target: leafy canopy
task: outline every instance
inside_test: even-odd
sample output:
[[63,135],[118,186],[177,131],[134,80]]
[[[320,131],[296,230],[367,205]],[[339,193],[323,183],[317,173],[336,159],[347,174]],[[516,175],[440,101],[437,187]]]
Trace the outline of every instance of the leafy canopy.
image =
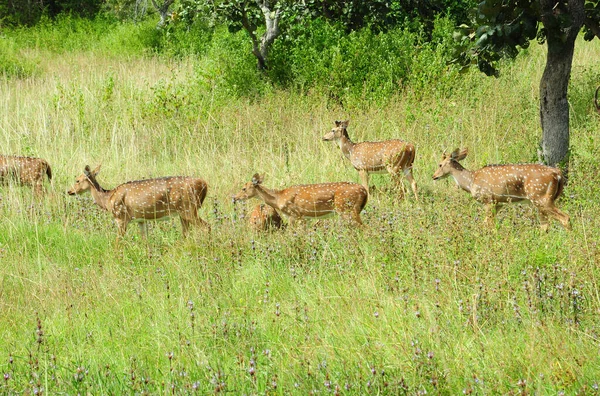
[[552,6],[548,11],[544,6],[543,1],[537,0],[483,0],[473,11],[470,25],[464,24],[460,25],[454,34],[454,38],[457,43],[454,61],[466,68],[475,63],[486,75],[498,76],[497,63],[501,58],[514,58],[518,53],[520,48],[527,48],[532,39],[537,39],[538,43],[543,44],[550,35],[555,35],[564,41],[568,31],[572,25],[571,4],[578,1],[585,2],[585,21],[583,29],[585,40],[591,40],[598,35],[600,23],[600,1],[570,0],[561,0],[552,2]]

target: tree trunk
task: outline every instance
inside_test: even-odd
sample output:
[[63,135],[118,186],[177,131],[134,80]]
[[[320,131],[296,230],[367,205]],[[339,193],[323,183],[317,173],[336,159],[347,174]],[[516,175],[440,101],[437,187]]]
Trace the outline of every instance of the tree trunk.
[[165,26],[169,15],[168,14],[169,7],[174,3],[174,0],[164,0],[163,4],[159,4],[155,1],[157,0],[152,0],[152,3],[159,14],[160,15],[160,19],[157,25],[158,30],[159,29]]
[[560,42],[558,46],[549,39],[548,44],[548,50],[546,66],[540,84],[540,112],[542,131],[542,151],[545,162],[549,165],[553,166],[565,159],[569,148],[569,106],[567,96],[568,87],[574,50],[574,42],[567,46]]
[[540,115],[542,130],[542,152],[545,162],[549,165],[554,166],[567,158],[569,147],[569,107],[567,95],[576,38],[583,23],[584,15],[583,0],[568,0],[568,12],[571,17],[571,26],[565,28],[560,26],[559,15],[562,10],[556,10],[556,3],[552,1],[541,1],[543,9],[542,20],[546,29],[546,35],[548,47],[547,61],[540,85]]

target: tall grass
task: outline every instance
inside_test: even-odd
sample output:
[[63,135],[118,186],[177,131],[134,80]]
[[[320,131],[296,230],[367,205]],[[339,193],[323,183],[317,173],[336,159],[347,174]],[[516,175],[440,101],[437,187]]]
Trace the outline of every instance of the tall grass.
[[[553,223],[549,234],[539,234],[535,211],[529,206],[510,206],[499,213],[494,227],[483,227],[483,208],[449,183],[430,180],[443,149],[470,147],[465,165],[471,169],[490,163],[534,161],[539,137],[537,84],[545,58],[542,47],[531,47],[496,80],[471,72],[446,92],[405,90],[382,105],[367,99],[343,107],[325,92],[300,93],[263,84],[259,95],[241,96],[216,89],[218,81],[206,73],[211,58],[146,56],[120,57],[81,47],[39,57],[42,74],[2,79],[0,86],[0,152],[46,157],[55,175],[43,202],[34,201],[28,188],[10,185],[0,189],[0,373],[0,389],[6,393],[205,393],[223,391],[238,394],[273,393],[393,394],[456,393],[595,393],[600,379],[598,351],[598,236],[599,231],[597,117],[590,106],[600,47],[595,43],[579,42],[577,50],[571,92],[573,127],[569,183],[558,205],[572,217],[574,231],[568,232]],[[398,200],[387,176],[373,176],[374,191],[363,216],[367,229],[357,231],[334,219],[269,234],[252,234],[245,223],[246,205],[232,205],[230,197],[256,172],[264,173],[267,186],[359,179],[337,147],[320,140],[336,119],[350,118],[349,133],[357,141],[399,137],[416,144],[415,172],[423,200]],[[99,181],[108,188],[132,179],[180,174],[197,175],[209,181],[209,195],[200,214],[211,223],[212,233],[197,232],[183,240],[176,221],[153,223],[146,243],[133,228],[119,245],[115,244],[116,230],[109,215],[94,206],[89,196],[69,197],[64,193],[85,165],[103,163]]]

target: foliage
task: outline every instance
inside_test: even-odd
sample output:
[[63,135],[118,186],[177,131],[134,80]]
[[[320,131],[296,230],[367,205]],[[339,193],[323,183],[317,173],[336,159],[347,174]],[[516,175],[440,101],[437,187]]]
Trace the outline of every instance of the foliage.
[[8,0],[0,6],[0,26],[4,25],[13,26],[25,25],[32,26],[39,22],[43,16],[53,18],[61,14],[66,14],[84,17],[95,17],[100,10],[102,2],[98,0],[50,0],[46,1],[40,0],[27,1],[19,0]]
[[301,91],[316,89],[344,104],[348,99],[382,101],[404,88],[405,82],[410,81],[415,83],[414,90],[421,91],[452,80],[445,65],[450,59],[452,21],[446,18],[440,18],[435,22],[436,26],[429,41],[425,39],[425,33],[401,27],[378,33],[368,28],[347,34],[342,27],[333,25],[323,20],[316,20],[302,27],[293,28],[274,46],[272,64],[269,75],[274,81],[283,86],[291,86]]
[[164,35],[155,29],[155,23],[151,21],[136,24],[129,22],[122,23],[110,18],[100,16],[93,19],[82,18],[66,15],[62,15],[54,19],[44,18],[36,25],[32,27],[23,27],[6,30],[3,34],[13,42],[16,48],[33,48],[37,50],[63,53],[68,51],[81,50],[97,51],[107,55],[141,55],[162,48],[163,39]]
[[[473,12],[474,17],[470,25],[462,24],[454,34],[454,38],[457,42],[456,51],[456,62],[465,67],[475,63],[483,73],[490,75],[498,75],[497,63],[502,57],[513,58],[518,54],[520,48],[527,48],[531,40],[536,39],[540,43],[545,43],[548,34],[555,34],[563,37],[570,28],[573,16],[569,14],[567,2],[563,1],[557,2],[551,14],[543,11],[540,0],[533,1],[515,0],[508,1],[494,0],[481,1]],[[594,1],[580,0],[585,6],[585,13],[584,38],[589,41],[595,37],[594,31],[600,31],[600,2]],[[546,26],[542,24],[542,14],[546,19]]]
[[39,68],[36,59],[21,54],[14,41],[7,38],[0,37],[0,75],[9,78],[24,78],[32,76],[39,72]]
[[385,0],[365,1],[355,0],[348,1],[330,0],[309,0],[304,2],[307,10],[313,17],[323,17],[329,20],[340,23],[348,31],[358,30],[367,26],[376,31],[382,31],[403,25],[408,20],[416,20],[422,22],[425,31],[428,35],[433,28],[433,24],[438,15],[443,14],[453,19],[462,19],[466,13],[476,2],[468,1],[445,0],[436,2]]

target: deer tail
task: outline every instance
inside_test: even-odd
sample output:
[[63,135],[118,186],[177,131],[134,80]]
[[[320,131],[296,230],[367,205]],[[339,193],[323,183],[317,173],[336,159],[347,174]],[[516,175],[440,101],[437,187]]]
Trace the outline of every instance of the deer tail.
[[416,153],[415,151],[415,147],[411,144],[407,144],[406,148],[403,155],[407,155],[405,166],[403,166],[404,173],[408,173],[412,168],[415,158]]
[[46,163],[46,174],[48,178],[49,181],[53,180],[52,179],[52,173],[50,165]]
[[197,193],[198,207],[202,206],[207,194],[208,186],[203,180],[199,184],[200,189]]
[[556,175],[555,179],[557,183],[557,187],[555,193],[553,197],[553,201],[559,198],[563,191],[566,182],[566,178],[561,174],[563,173],[559,171]]

